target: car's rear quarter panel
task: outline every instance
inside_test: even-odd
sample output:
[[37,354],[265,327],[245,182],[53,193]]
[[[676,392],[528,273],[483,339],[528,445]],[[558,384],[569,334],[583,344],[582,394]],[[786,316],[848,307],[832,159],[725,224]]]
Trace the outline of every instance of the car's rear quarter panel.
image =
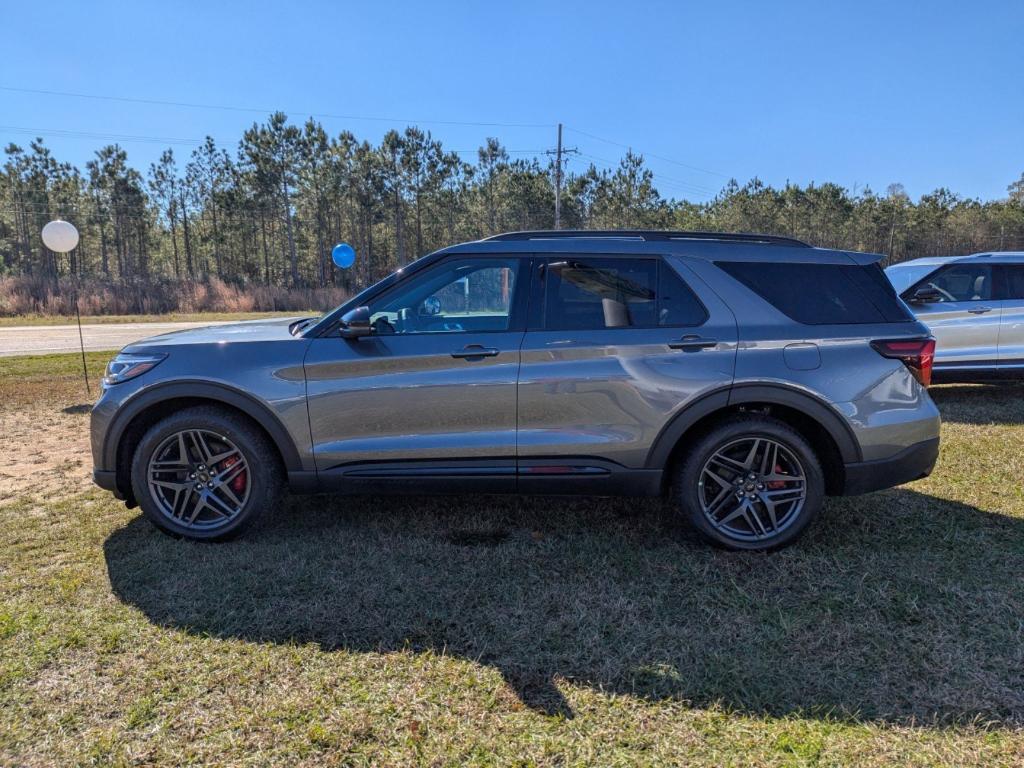
[[[694,268],[709,286],[725,300],[736,314],[738,333],[735,385],[756,384],[797,388],[825,402],[847,419],[859,444],[863,461],[887,458],[913,444],[939,436],[939,412],[925,390],[901,361],[883,357],[871,347],[871,340],[928,336],[927,328],[919,322],[837,325],[810,325],[798,323],[707,261],[694,260]],[[814,285],[809,283],[806,290],[814,290]],[[817,360],[811,348],[817,349]]]

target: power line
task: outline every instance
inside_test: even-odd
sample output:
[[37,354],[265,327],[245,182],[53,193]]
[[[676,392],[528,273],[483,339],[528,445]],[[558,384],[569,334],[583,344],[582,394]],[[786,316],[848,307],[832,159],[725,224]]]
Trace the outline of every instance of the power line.
[[[203,144],[205,139],[177,137],[165,137],[144,135],[78,131],[54,128],[11,126],[0,126],[0,132],[13,133],[43,137],[82,139],[124,142],[134,142],[187,145],[196,146]],[[544,154],[545,150],[539,149],[505,149],[508,154],[529,154],[537,156]],[[453,149],[444,151],[457,154],[476,154],[478,149]],[[231,143],[218,139],[213,139],[223,146],[227,146]]]
[[[725,178],[732,178],[727,174],[723,174],[719,172],[703,168],[678,160],[657,154],[646,152],[636,147],[636,151],[645,156],[654,158],[696,171]],[[568,130],[601,142],[629,150],[633,149],[633,146],[601,137],[583,130],[567,126]]]
[[295,114],[303,114],[319,118],[395,123],[418,124],[455,125],[484,127],[498,127],[538,129],[555,127],[549,123],[522,123],[485,121],[428,120],[344,114],[320,113],[303,110],[276,109],[184,102],[133,97],[129,97],[6,86],[0,85],[0,90],[12,92],[128,103],[240,112],[270,114],[278,111]]
[[[674,186],[690,193],[701,194],[709,196],[716,194],[718,190],[712,188],[683,181],[651,170],[652,176],[658,181],[659,185]],[[609,166],[614,166],[617,162],[585,153],[580,152],[579,155],[592,161],[596,161]]]

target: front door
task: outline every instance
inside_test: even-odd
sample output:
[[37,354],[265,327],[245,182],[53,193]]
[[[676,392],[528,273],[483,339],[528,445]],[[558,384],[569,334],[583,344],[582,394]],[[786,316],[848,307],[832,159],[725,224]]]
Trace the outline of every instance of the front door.
[[305,360],[309,416],[317,468],[323,480],[342,478],[348,486],[355,479],[439,481],[485,472],[497,490],[512,490],[515,481],[516,389],[525,310],[518,298],[525,260],[517,257],[460,256],[447,258],[407,278],[369,302],[373,332],[370,336],[348,340],[336,336],[314,339]]
[[992,266],[988,264],[968,263],[951,265],[940,270],[913,287],[907,295],[920,288],[931,288],[937,292],[940,300],[924,304],[913,304],[913,311],[918,318],[927,325],[936,339],[935,363],[937,367],[970,362],[994,361],[998,357],[1001,305],[994,291]]

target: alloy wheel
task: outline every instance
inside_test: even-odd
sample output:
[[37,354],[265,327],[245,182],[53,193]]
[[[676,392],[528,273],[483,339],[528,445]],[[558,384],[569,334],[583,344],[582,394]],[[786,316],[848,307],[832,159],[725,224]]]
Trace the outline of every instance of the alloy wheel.
[[161,514],[178,525],[197,530],[207,530],[223,527],[240,514],[248,500],[251,487],[250,468],[242,451],[227,437],[205,429],[191,429],[177,432],[164,439],[153,452],[148,463],[147,478],[149,491]]
[[728,538],[743,541],[760,541],[775,537],[796,521],[807,497],[807,482],[805,470],[793,451],[778,441],[762,437],[748,437],[732,441],[715,451],[702,468],[698,483],[698,497],[702,512],[710,524]]

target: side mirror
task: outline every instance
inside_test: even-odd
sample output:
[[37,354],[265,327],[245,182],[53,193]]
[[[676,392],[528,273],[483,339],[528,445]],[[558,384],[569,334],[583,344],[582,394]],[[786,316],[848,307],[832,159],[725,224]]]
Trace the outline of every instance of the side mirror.
[[912,304],[923,304],[940,302],[943,298],[942,294],[934,288],[928,287],[921,287],[914,291],[908,300]]
[[369,335],[373,332],[370,322],[370,311],[368,306],[361,306],[346,312],[342,317],[340,321],[340,334],[342,338],[350,339],[354,339]]

